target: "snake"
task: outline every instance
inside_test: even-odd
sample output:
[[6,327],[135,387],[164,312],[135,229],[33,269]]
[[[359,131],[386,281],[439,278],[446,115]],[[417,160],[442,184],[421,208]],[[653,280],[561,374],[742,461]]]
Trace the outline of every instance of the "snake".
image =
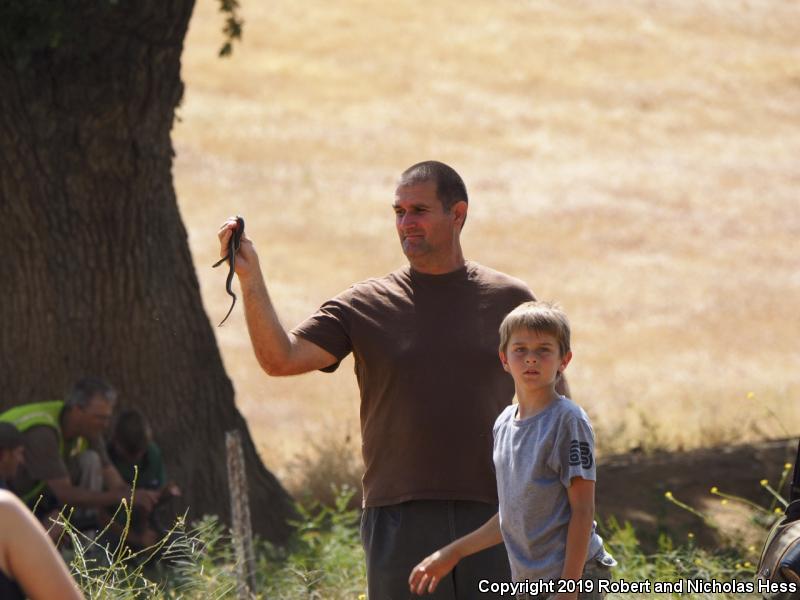
[[232,302],[229,311],[219,324],[220,328],[230,315],[236,303],[237,298],[231,287],[232,282],[235,271],[235,262],[236,254],[240,248],[242,236],[244,232],[245,223],[242,217],[236,216],[237,226],[230,238],[228,244],[228,253],[211,267],[216,268],[222,264],[227,260],[229,264],[229,269],[226,282],[226,291],[232,298]]

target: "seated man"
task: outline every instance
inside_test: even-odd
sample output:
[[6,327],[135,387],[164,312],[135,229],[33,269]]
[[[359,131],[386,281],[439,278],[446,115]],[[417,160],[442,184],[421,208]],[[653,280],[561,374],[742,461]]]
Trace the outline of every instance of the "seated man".
[[[10,488],[14,491],[44,519],[65,504],[85,510],[76,520],[96,519],[97,511],[116,506],[122,498],[129,498],[131,490],[110,462],[101,437],[110,422],[117,392],[107,383],[99,379],[87,378],[76,383],[65,401],[53,401],[18,406],[0,414],[0,420],[14,424],[23,435],[25,450],[25,463],[11,483]],[[147,510],[151,509],[157,498],[156,493],[143,490],[136,494],[136,504]]]
[[[112,463],[125,481],[131,486],[135,485],[137,497],[141,490],[150,490],[158,492],[158,504],[172,497],[180,495],[180,491],[174,483],[167,483],[165,470],[160,449],[153,440],[150,426],[143,414],[135,409],[125,409],[118,415],[107,450]],[[165,529],[154,522],[154,513],[135,509],[132,516],[131,528],[128,539],[134,545],[147,546],[152,545],[158,538],[158,530]],[[170,514],[170,519],[175,515]]]
[[23,454],[24,450],[23,439],[19,431],[12,424],[4,422],[0,422],[0,489],[7,489],[6,481],[13,479],[19,467],[24,461]]

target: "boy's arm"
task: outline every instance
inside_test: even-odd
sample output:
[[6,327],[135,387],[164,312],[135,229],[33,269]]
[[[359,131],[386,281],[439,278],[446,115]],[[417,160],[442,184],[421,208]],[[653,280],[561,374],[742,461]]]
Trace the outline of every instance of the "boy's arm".
[[443,577],[452,570],[461,559],[502,542],[502,537],[499,522],[499,513],[497,513],[479,528],[431,554],[414,567],[409,578],[409,584],[411,592],[417,594],[432,593],[436,588]]
[[[577,580],[581,579],[588,552],[589,540],[594,520],[594,498],[595,482],[581,477],[572,477],[570,486],[567,490],[571,513],[568,526],[565,559],[560,579],[568,579]],[[577,591],[571,594],[564,593],[556,595],[556,600],[573,600],[577,598]]]

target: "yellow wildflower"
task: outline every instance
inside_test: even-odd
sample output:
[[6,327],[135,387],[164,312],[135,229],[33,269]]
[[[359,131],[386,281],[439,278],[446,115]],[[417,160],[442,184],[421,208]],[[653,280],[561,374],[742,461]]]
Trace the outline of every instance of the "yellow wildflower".
[[752,399],[755,397],[755,393],[751,391],[750,390],[747,394],[747,399]]
[[664,495],[667,499],[672,499],[673,497],[673,495],[671,491],[666,491]]
[[784,469],[787,470],[791,469],[792,468],[792,464],[790,463],[785,463],[784,465]]
[[717,494],[718,492],[719,491],[717,486],[714,486],[710,489],[710,493],[713,494]]
[[760,485],[762,486],[766,486],[768,485],[768,481],[767,479],[764,479],[760,480]]
[[693,539],[695,536],[696,535],[692,532],[688,532],[687,536],[689,539]]
[[726,499],[722,499],[721,502],[722,505],[726,505],[728,504],[728,500]]

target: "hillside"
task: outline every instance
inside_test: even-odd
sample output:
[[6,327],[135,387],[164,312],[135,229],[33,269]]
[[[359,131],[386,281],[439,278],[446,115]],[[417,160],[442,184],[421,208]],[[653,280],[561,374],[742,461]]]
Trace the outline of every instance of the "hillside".
[[[591,414],[605,455],[634,447],[675,449],[793,435],[800,432],[800,319],[800,263],[795,250],[800,233],[800,3],[776,0],[633,2],[477,2],[396,3],[289,1],[244,2],[245,34],[230,60],[217,59],[222,23],[215,1],[199,1],[187,40],[182,72],[187,88],[174,133],[177,192],[210,321],[214,327],[228,309],[223,273],[209,268],[218,254],[215,231],[226,215],[241,213],[259,250],[272,296],[286,325],[292,326],[353,281],[390,271],[403,263],[390,208],[395,177],[409,164],[432,157],[450,163],[462,174],[471,193],[470,214],[463,239],[468,257],[526,280],[540,298],[558,300],[572,317],[575,357],[568,372],[575,397]],[[358,437],[357,395],[350,361],[334,375],[313,374],[284,380],[266,378],[252,356],[240,305],[217,336],[238,400],[268,466],[282,473],[289,459],[314,439]]]

